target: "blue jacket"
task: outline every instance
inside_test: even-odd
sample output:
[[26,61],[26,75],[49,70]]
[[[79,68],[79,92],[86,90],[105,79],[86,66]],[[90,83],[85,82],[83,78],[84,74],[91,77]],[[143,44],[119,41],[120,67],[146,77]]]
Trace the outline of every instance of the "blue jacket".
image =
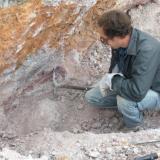
[[[148,34],[139,30],[135,28],[133,28],[130,41],[127,50],[127,55],[125,58],[124,63],[124,67],[123,71],[124,77],[117,75],[112,78],[112,89],[117,92],[117,94],[127,99],[138,102],[142,100],[145,96],[148,90],[151,89],[155,91],[160,93],[160,43],[159,41]],[[110,74],[117,62],[117,50],[112,49],[112,53],[111,64],[109,70]]]

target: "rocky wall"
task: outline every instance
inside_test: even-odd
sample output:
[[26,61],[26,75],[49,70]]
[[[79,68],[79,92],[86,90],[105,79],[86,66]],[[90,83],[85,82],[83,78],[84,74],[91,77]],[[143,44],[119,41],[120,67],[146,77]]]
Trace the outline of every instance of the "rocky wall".
[[[107,71],[107,65],[102,61],[108,61],[109,64],[110,54],[109,50],[100,44],[96,30],[96,20],[103,12],[113,8],[121,8],[125,7],[130,8],[134,5],[141,3],[143,1],[119,1],[101,0],[95,1],[95,0],[84,2],[86,1],[52,1],[30,0],[23,4],[16,6],[4,8],[0,10],[0,41],[1,39],[0,48],[0,69],[1,75],[0,79],[1,95],[1,103],[9,97],[19,90],[25,90],[26,86],[24,88],[23,84],[30,86],[28,79],[29,76],[32,79],[37,72],[46,73],[46,71],[41,68],[48,67],[47,71],[51,73],[54,67],[61,66],[66,69],[68,79],[76,79],[85,82],[90,81],[92,76]],[[99,59],[97,55],[103,54],[103,50],[106,50],[105,60]],[[90,69],[95,67],[98,70],[93,73]],[[54,59],[50,62],[44,59],[49,59]],[[45,61],[45,65],[41,59]],[[147,0],[142,3],[148,2]],[[50,65],[50,69],[48,66],[46,65]],[[91,57],[88,56],[90,53]],[[45,58],[40,58],[45,56]],[[6,1],[1,2],[5,3]]]

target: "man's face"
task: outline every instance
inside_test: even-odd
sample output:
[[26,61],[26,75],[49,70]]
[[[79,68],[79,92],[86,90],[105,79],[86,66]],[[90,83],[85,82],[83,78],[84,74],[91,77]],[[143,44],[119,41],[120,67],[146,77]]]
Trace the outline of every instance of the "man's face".
[[109,45],[111,48],[116,49],[120,48],[121,47],[122,39],[121,37],[113,37],[112,39],[106,36],[104,32],[102,27],[99,27],[98,30],[98,32],[100,36],[100,41],[104,44]]

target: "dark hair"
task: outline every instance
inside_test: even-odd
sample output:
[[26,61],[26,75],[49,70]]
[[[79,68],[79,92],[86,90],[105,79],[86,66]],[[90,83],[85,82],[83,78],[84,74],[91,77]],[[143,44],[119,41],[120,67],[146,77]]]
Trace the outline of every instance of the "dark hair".
[[119,10],[112,10],[110,11],[105,13],[99,18],[98,23],[99,27],[102,27],[104,31],[104,33],[110,38],[114,38],[112,37],[118,36],[123,37],[127,35],[131,32],[132,28],[130,16],[125,13]]

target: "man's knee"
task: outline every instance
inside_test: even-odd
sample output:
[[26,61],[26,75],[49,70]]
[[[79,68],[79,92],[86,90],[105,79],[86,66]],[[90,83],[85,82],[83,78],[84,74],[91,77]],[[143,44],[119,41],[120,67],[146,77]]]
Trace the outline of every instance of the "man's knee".
[[117,107],[116,99],[116,95],[114,94],[109,96],[103,97],[100,92],[98,87],[96,87],[86,92],[85,97],[86,101],[94,106],[101,107],[109,108],[113,108],[114,105],[114,109],[116,105]]
[[91,102],[93,100],[93,96],[91,92],[89,91],[88,90],[85,94],[85,99],[87,102]]
[[95,104],[96,102],[96,105],[99,101],[100,97],[98,90],[98,88],[94,88],[90,89],[90,90],[86,92],[85,97],[85,98],[88,103]]

